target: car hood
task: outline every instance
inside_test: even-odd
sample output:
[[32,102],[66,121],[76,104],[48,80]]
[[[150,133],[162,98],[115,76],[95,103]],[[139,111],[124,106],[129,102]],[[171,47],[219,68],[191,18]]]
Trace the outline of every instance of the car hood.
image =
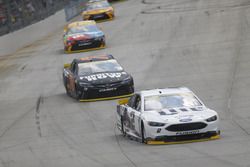
[[188,107],[182,108],[184,107],[180,108],[165,109],[159,110],[145,111],[143,114],[143,116],[146,121],[150,121],[166,123],[185,123],[192,122],[203,121],[215,115],[217,115],[218,114],[214,111],[205,107],[206,106],[202,106],[200,107],[196,107],[186,108]]
[[126,81],[131,79],[131,76],[127,73],[123,71],[119,72],[110,72],[96,73],[89,75],[80,75],[79,77],[79,81],[82,82],[93,84],[107,84],[117,82]]

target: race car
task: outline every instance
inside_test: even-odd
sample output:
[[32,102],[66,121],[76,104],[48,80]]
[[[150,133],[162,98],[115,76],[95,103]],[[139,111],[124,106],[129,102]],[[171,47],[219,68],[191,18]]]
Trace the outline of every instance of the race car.
[[102,55],[100,56],[90,56],[78,59],[74,59],[72,63],[64,65],[63,74],[63,81],[66,91],[68,95],[75,98],[80,101],[86,102],[91,101],[105,100],[117,98],[127,97],[131,96],[134,92],[134,84],[132,76],[125,72],[121,66],[114,58],[112,55]]
[[87,5],[91,5],[89,4],[94,3],[104,1],[108,1],[106,0],[89,0],[87,3]]
[[118,0],[89,0],[87,3],[87,4],[92,3],[103,1],[113,2],[116,1],[120,1]]
[[189,89],[185,87],[178,87],[176,88],[171,88],[148,90],[138,92],[129,98],[119,100],[119,104],[117,107],[117,126],[125,136],[130,136],[144,143],[151,144],[171,144],[210,140],[220,138],[219,119],[218,114],[213,110],[207,108],[197,96]]
[[67,53],[86,51],[92,50],[105,48],[105,36],[103,32],[98,28],[95,21],[91,20],[92,21],[78,21],[68,24],[64,29],[64,37],[63,35],[64,41],[64,51]]
[[83,21],[84,20],[93,20],[97,21],[112,20],[114,17],[114,11],[113,7],[108,3],[110,2],[104,1],[100,1],[98,2],[88,3],[87,7],[86,5],[86,10],[82,12]]

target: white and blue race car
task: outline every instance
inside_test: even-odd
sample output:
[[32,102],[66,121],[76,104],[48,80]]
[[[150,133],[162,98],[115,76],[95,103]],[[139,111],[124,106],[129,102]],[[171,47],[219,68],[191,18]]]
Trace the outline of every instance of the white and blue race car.
[[174,88],[158,89],[141,91],[136,93],[128,99],[121,99],[117,108],[117,125],[123,134],[140,139],[143,143],[152,144],[164,144],[181,143],[217,139],[220,137],[219,120],[218,114],[213,110],[207,108],[199,98],[189,89],[185,87]]

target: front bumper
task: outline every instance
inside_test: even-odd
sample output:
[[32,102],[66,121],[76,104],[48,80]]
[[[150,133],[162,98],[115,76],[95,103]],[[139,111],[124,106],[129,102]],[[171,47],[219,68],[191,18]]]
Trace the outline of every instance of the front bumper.
[[88,14],[83,16],[83,20],[94,20],[98,22],[101,21],[112,20],[114,17],[114,13],[112,12],[107,12],[109,13],[103,12],[105,13],[92,14]]
[[132,85],[116,85],[108,87],[98,86],[97,86],[85,88],[81,87],[82,95],[82,96],[79,101],[83,102],[94,101],[105,100],[121,98],[127,97],[131,96],[134,92],[134,86]]
[[65,46],[65,53],[72,53],[88,51],[94,50],[101,49],[105,48],[105,41],[104,39],[100,40],[90,39],[92,40],[86,41],[78,41],[75,43],[69,46]]
[[[220,132],[219,127],[219,120],[215,120],[217,121],[210,122],[202,121],[186,123],[176,123],[168,124],[164,126],[160,127],[149,126],[148,123],[144,124],[146,132],[145,133],[145,137],[148,142],[152,144],[153,143],[160,143],[165,144],[179,142],[183,143],[197,141],[201,140],[201,141],[214,139],[218,139],[219,137]],[[201,126],[198,124],[206,124],[206,126]],[[180,125],[179,128],[180,129],[176,128],[176,125]],[[171,129],[170,127],[175,127]]]

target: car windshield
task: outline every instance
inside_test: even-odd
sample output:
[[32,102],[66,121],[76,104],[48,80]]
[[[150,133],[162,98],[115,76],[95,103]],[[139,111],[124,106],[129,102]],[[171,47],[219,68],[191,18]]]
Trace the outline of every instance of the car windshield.
[[87,25],[74,27],[70,28],[68,32],[69,36],[71,34],[83,33],[88,32],[94,32],[99,31],[98,27],[97,26],[93,24],[94,25]]
[[200,101],[191,93],[184,93],[182,94],[175,94],[161,95],[149,96],[144,98],[144,109],[145,111],[154,110],[160,110],[165,108],[169,109],[170,108],[191,107],[200,106],[202,105]]
[[118,63],[116,60],[113,59],[104,61],[99,61],[83,63],[78,64],[78,75],[87,75],[95,73],[104,72],[113,72],[122,71],[123,69]]
[[110,4],[108,3],[109,2],[104,1],[100,2],[92,3],[88,5],[86,10],[100,9],[110,7]]

